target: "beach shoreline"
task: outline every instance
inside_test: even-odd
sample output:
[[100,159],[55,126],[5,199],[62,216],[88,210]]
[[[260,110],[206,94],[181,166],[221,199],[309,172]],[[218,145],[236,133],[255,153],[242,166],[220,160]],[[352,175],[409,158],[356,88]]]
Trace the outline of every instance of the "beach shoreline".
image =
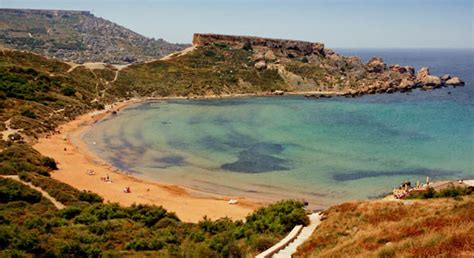
[[[81,115],[57,128],[55,133],[40,138],[32,146],[43,155],[54,158],[58,164],[58,170],[52,172],[50,177],[68,184],[80,190],[92,191],[103,197],[105,202],[118,203],[124,206],[129,206],[133,204],[149,204],[162,206],[170,212],[175,212],[182,221],[189,222],[197,222],[205,216],[211,219],[218,219],[224,217],[235,219],[243,219],[254,210],[266,204],[255,200],[237,196],[232,197],[204,192],[182,186],[160,182],[155,180],[140,178],[119,170],[92,152],[81,138],[82,134],[88,130],[94,124],[131,105],[147,101],[174,99],[187,99],[183,97],[163,98],[144,98],[127,100],[109,105],[104,110],[94,111]],[[228,204],[231,199],[238,200],[237,204]],[[129,186],[131,193],[126,193],[122,190]],[[111,182],[100,180],[106,177],[111,177]],[[94,175],[89,175],[87,171],[94,171]],[[214,99],[219,97],[209,96]],[[231,97],[242,97],[233,95]]]

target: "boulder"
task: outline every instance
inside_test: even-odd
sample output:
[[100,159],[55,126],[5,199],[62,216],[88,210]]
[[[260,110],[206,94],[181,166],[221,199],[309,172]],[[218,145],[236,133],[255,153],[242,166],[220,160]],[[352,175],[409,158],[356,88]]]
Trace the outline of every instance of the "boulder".
[[415,71],[414,67],[410,66],[404,66],[407,71],[410,75],[415,75]]
[[387,65],[384,62],[382,58],[378,57],[373,57],[368,61],[366,65],[367,71],[376,73],[380,73],[387,69]]
[[335,54],[335,53],[332,49],[326,48],[324,48],[323,52],[325,56],[329,56]]
[[431,75],[427,75],[422,78],[421,81],[420,81],[422,85],[427,86],[439,87],[442,86],[442,82],[440,78],[436,76]]
[[447,85],[459,86],[463,86],[465,84],[464,81],[463,81],[458,77],[453,77],[449,79],[444,83]]
[[256,63],[255,63],[254,67],[258,70],[263,70],[267,68],[266,62],[264,61],[260,61]]
[[430,75],[429,68],[425,67],[423,67],[417,72],[416,79],[421,81],[423,78]]
[[324,55],[324,44],[320,43],[314,43],[312,47],[314,55],[315,54],[320,55]]
[[452,78],[451,77],[449,74],[444,74],[444,75],[439,78],[443,81],[446,81]]
[[412,80],[406,79],[402,79],[402,80],[399,85],[399,88],[404,90],[408,90],[414,88],[415,86],[415,82]]
[[265,58],[264,54],[260,53],[255,53],[252,57],[253,61],[257,62],[260,61],[264,60]]
[[276,60],[276,57],[273,51],[271,50],[269,50],[265,52],[264,57],[265,59],[269,61],[272,61]]
[[284,91],[280,90],[275,90],[274,93],[276,95],[284,95]]

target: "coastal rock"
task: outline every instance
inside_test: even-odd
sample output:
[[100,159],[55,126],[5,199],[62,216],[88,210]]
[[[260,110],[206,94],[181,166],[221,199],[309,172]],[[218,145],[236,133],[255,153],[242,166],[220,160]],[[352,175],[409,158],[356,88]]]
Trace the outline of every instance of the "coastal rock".
[[373,57],[368,61],[366,65],[367,71],[376,73],[380,73],[386,70],[387,68],[387,67],[382,58],[378,57]]
[[400,82],[399,87],[400,89],[407,90],[414,88],[416,84],[415,83],[414,81],[408,79],[404,79]]
[[428,76],[424,76],[421,80],[422,85],[427,86],[439,87],[442,86],[442,82],[440,78],[436,76],[430,75],[426,75]]
[[417,72],[416,79],[420,81],[425,77],[430,75],[429,68],[427,67],[423,67]]
[[407,71],[411,76],[415,75],[415,68],[411,66],[405,66],[405,68]]
[[263,70],[267,68],[266,62],[264,61],[260,61],[256,63],[255,63],[254,67],[258,70]]
[[466,83],[463,81],[458,77],[453,77],[449,79],[445,82],[446,85],[461,86],[462,86]]
[[394,72],[402,74],[405,74],[414,75],[414,68],[410,66],[401,66],[397,64],[393,65],[390,65],[389,69]]
[[439,78],[443,81],[446,81],[452,78],[451,77],[449,74],[444,74],[444,75]]

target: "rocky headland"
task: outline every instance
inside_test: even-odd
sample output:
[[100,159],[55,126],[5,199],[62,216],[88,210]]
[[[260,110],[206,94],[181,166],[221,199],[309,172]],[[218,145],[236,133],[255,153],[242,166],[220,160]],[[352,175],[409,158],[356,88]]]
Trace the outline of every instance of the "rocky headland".
[[[194,47],[203,47],[215,44],[223,44],[252,51],[252,59],[254,63],[254,68],[258,70],[271,69],[276,69],[291,87],[290,91],[320,91],[325,93],[308,94],[308,96],[325,97],[335,94],[350,96],[357,96],[366,94],[406,92],[419,87],[423,90],[434,89],[447,86],[461,86],[465,83],[458,77],[446,74],[440,77],[430,74],[429,68],[423,67],[416,72],[414,67],[395,64],[387,65],[381,57],[374,57],[364,64],[358,56],[343,56],[326,47],[323,43],[253,37],[247,36],[236,36],[212,34],[195,34],[193,40]],[[276,93],[281,94],[281,90]]]

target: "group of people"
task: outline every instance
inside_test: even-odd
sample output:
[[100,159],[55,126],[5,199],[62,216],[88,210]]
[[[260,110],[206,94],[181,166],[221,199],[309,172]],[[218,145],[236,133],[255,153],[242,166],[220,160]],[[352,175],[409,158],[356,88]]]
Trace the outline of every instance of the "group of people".
[[[110,183],[112,183],[112,180],[110,176],[108,175],[110,174],[106,174],[106,176],[104,177],[99,178],[103,181]],[[123,188],[123,192],[126,193],[131,193],[131,190],[129,186],[127,186]],[[95,172],[92,170],[88,170],[87,173],[89,175],[95,175]],[[149,189],[146,190],[149,191]]]
[[105,177],[101,177],[101,180],[109,183],[112,183],[112,179],[110,178],[109,174],[105,174],[107,175]]

